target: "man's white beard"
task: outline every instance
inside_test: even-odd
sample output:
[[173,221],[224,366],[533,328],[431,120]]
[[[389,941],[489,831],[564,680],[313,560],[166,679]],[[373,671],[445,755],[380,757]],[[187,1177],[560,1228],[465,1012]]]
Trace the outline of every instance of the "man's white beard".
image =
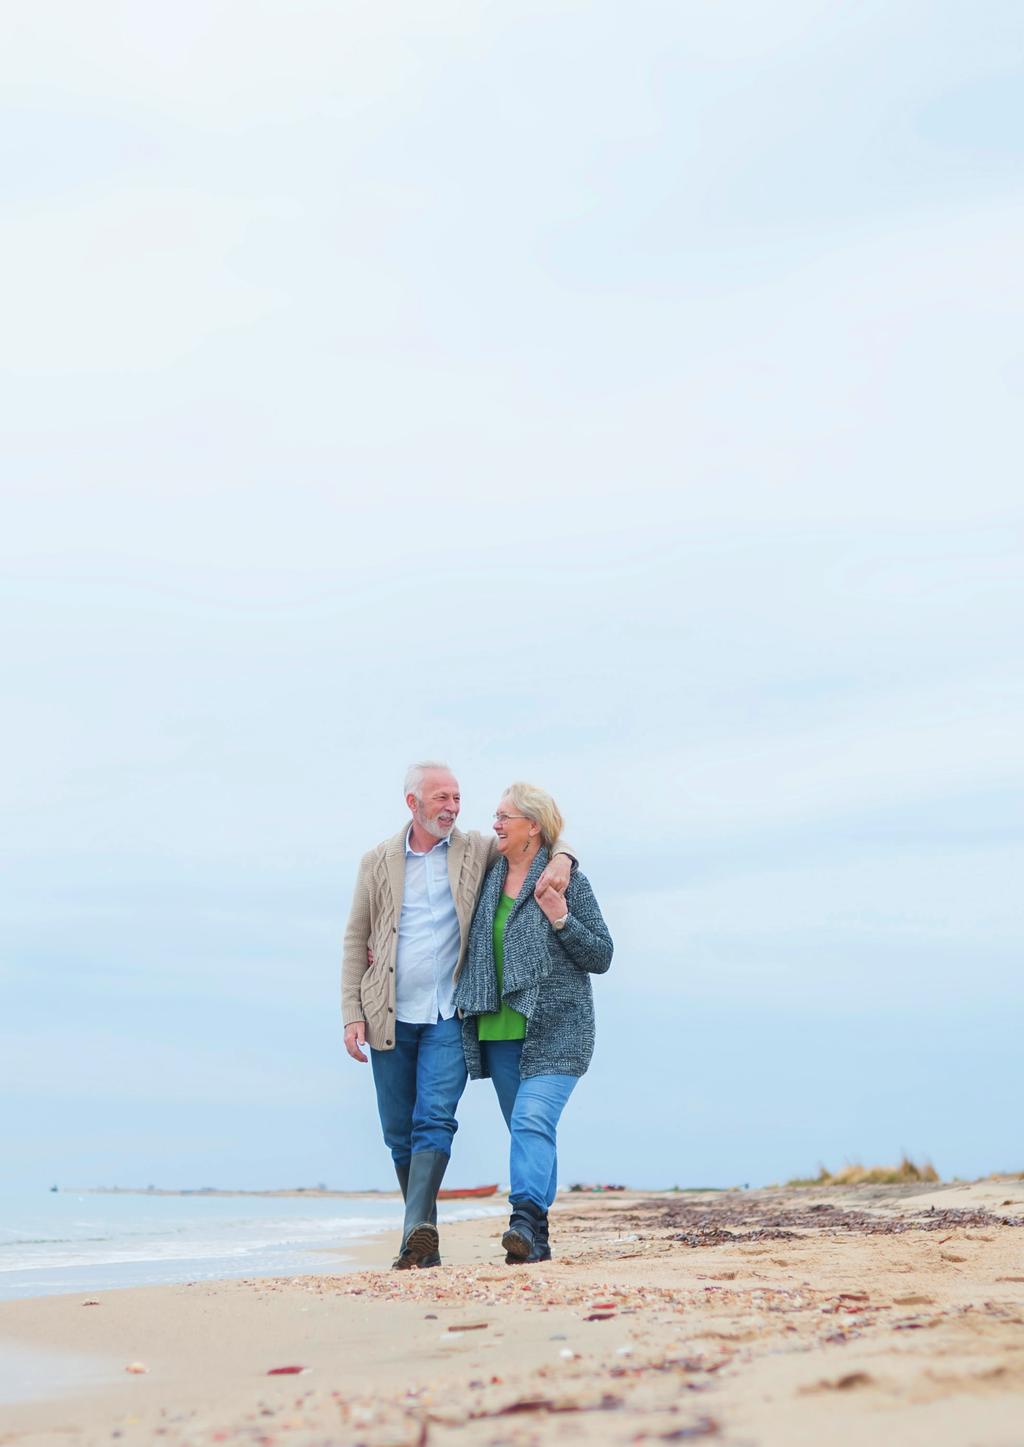
[[420,808],[416,810],[416,821],[423,829],[433,837],[440,839],[446,839],[454,826],[454,819],[446,825],[441,824],[437,819],[430,820]]

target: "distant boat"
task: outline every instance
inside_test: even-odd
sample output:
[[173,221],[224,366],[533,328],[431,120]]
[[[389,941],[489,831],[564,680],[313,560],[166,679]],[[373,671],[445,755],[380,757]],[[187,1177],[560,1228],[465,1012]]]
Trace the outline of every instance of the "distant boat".
[[437,1199],[442,1200],[488,1197],[494,1195],[499,1187],[495,1184],[485,1185],[469,1188],[440,1189],[437,1194]]

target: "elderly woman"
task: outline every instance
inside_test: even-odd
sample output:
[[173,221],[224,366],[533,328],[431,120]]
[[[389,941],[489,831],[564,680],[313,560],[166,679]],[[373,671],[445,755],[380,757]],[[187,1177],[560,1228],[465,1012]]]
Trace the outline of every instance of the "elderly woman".
[[595,1033],[591,975],[606,972],[612,959],[612,941],[587,879],[576,869],[564,895],[535,887],[560,836],[563,820],[552,798],[538,787],[516,782],[503,795],[493,821],[500,856],[489,869],[470,929],[467,957],[457,983],[454,1002],[463,1013],[463,1042],[470,1078],[491,1077],[511,1136],[510,1171],[512,1215],[502,1242],[508,1263],[550,1259],[547,1213],[557,1190],[556,1129],[565,1104],[592,1057]]

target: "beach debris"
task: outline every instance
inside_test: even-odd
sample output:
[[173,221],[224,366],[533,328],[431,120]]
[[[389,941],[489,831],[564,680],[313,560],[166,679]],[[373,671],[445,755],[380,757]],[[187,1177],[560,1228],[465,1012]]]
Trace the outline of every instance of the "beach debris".
[[[649,1373],[687,1374],[716,1372],[729,1361],[730,1357],[724,1357],[707,1363],[701,1356],[690,1357],[662,1357],[640,1364],[628,1366],[613,1366],[608,1369],[611,1377],[635,1377]],[[621,1354],[632,1353],[632,1348],[620,1349]]]
[[734,1232],[715,1226],[705,1226],[695,1230],[674,1235],[671,1239],[694,1248],[749,1242],[798,1239],[797,1233],[786,1229],[759,1228],[748,1232]]
[[491,1410],[470,1413],[470,1420],[482,1420],[534,1412],[545,1412],[553,1414],[617,1410],[624,1405],[624,1398],[615,1394],[604,1392],[598,1397],[590,1398],[570,1395],[558,1396],[526,1395]]
[[86,1307],[94,1307],[102,1305],[98,1300],[87,1300],[81,1304]]
[[840,1377],[832,1383],[827,1384],[836,1390],[844,1391],[872,1384],[872,1379],[869,1373],[862,1371],[854,1371]]
[[595,1311],[590,1313],[583,1318],[587,1322],[612,1320],[615,1316],[615,1312],[613,1311]]
[[998,1215],[982,1209],[925,1209],[893,1216],[866,1210],[842,1208],[830,1203],[792,1204],[792,1196],[770,1196],[757,1199],[730,1193],[718,1201],[681,1201],[643,1200],[632,1203],[619,1217],[619,1225],[677,1230],[669,1239],[694,1248],[788,1239],[805,1239],[807,1234],[896,1235],[914,1231],[945,1232],[939,1244],[951,1239],[950,1234],[970,1228],[1024,1227],[1024,1217]]
[[852,1371],[832,1380],[822,1379],[816,1383],[799,1388],[800,1393],[804,1395],[825,1391],[847,1391],[873,1384],[873,1379],[868,1372],[861,1371]]
[[149,1369],[146,1365],[137,1361],[128,1364],[124,1367],[125,1372],[134,1375],[147,1374]]
[[297,1375],[312,1371],[310,1367],[296,1364],[273,1368],[268,1370],[267,1375]]
[[481,1322],[459,1323],[450,1323],[447,1329],[450,1332],[461,1332],[485,1329],[490,1325],[487,1321]]
[[691,1440],[713,1436],[718,1434],[720,1430],[719,1424],[712,1417],[703,1416],[691,1425],[657,1433],[638,1433],[633,1440],[663,1440],[668,1441]]

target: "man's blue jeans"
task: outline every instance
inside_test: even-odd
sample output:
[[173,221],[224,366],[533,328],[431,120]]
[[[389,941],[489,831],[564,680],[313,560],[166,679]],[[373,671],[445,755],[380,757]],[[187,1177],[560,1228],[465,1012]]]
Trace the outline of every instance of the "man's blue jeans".
[[578,1081],[578,1077],[564,1074],[537,1075],[521,1079],[519,1071],[523,1041],[483,1041],[480,1046],[484,1067],[490,1073],[502,1112],[511,1133],[510,1164],[510,1198],[514,1203],[527,1199],[547,1209],[554,1201],[557,1190],[557,1159],[556,1140],[557,1126],[563,1109]]
[[398,1021],[395,1026],[395,1046],[390,1051],[370,1051],[378,1107],[384,1138],[397,1168],[408,1165],[412,1155],[428,1149],[450,1155],[457,1124],[455,1112],[467,1080],[461,1022],[457,1016],[431,1024],[414,1024]]

